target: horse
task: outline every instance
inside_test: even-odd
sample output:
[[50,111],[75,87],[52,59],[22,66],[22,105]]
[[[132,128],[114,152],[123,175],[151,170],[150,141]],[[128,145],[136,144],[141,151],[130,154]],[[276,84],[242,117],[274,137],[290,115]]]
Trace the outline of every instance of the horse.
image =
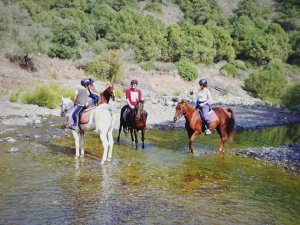
[[[132,144],[135,140],[135,145],[137,150],[138,148],[138,140],[137,135],[139,130],[141,130],[141,132],[142,138],[141,136],[142,144],[142,148],[144,149],[145,132],[146,130],[147,113],[144,109],[144,101],[140,100],[134,109],[132,117],[130,113],[124,114],[126,109],[128,106],[126,105],[122,107],[120,115],[120,121],[119,132],[118,136],[117,141],[119,144],[121,130],[124,129],[128,128],[130,132],[131,136]],[[134,133],[134,139],[133,136],[133,131]]]
[[110,99],[111,98],[114,102],[115,100],[115,96],[114,87],[113,85],[109,85],[104,91],[100,93],[100,99],[98,104],[109,103]]
[[[219,107],[214,107],[209,113],[209,118],[210,122],[209,125],[209,129],[212,130],[216,129],[221,139],[221,143],[218,150],[218,153],[224,153],[224,145],[227,139],[228,140],[232,141],[234,136],[234,132],[235,120],[234,112],[229,108],[227,110]],[[181,99],[178,103],[175,110],[174,122],[178,121],[183,115],[185,117],[186,121],[185,127],[187,131],[189,139],[189,152],[193,155],[195,151],[192,145],[192,143],[196,136],[200,134],[204,129],[204,123],[203,123],[198,109],[194,108],[185,101]]]
[[[104,150],[102,159],[101,164],[104,164],[105,161],[110,161],[112,157],[112,153],[113,147],[114,142],[112,133],[113,131],[115,120],[112,113],[110,106],[108,103],[110,98],[114,99],[114,92],[110,92],[111,88],[109,87],[102,93],[112,93],[109,95],[103,94],[104,98],[107,103],[103,102],[95,107],[85,110],[83,116],[86,121],[82,124],[82,118],[77,131],[72,130],[72,132],[75,142],[76,151],[75,158],[77,158],[84,155],[84,147],[83,149],[84,142],[84,138],[85,132],[90,131],[98,131]],[[61,97],[61,101],[60,105],[61,111],[61,117],[68,116],[68,123],[72,122],[72,114],[75,108],[74,103],[70,97],[67,98]]]

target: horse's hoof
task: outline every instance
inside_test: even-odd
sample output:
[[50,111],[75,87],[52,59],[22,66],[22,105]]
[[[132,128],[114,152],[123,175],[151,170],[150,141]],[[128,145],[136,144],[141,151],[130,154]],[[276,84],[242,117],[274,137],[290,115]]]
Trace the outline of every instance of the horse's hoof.
[[84,157],[84,153],[83,155],[80,155],[80,158],[83,158]]
[[103,159],[101,162],[101,165],[105,164],[104,163]]
[[79,157],[80,156],[75,156],[75,159],[78,159]]
[[111,160],[111,158],[107,158],[106,162],[107,161],[110,162]]

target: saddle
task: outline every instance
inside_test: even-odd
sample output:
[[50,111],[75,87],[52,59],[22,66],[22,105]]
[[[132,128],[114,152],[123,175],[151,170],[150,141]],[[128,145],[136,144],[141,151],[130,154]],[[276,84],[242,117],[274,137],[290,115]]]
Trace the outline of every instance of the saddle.
[[[208,115],[208,119],[209,123],[211,123],[217,120],[217,116],[214,110],[212,109],[210,109],[210,110],[207,115]],[[202,121],[204,120],[204,117],[201,110],[199,109],[198,108],[200,116]]]
[[89,122],[90,114],[93,108],[94,110],[95,106],[93,106],[91,107],[86,109],[79,115],[80,119],[80,124],[87,124]]

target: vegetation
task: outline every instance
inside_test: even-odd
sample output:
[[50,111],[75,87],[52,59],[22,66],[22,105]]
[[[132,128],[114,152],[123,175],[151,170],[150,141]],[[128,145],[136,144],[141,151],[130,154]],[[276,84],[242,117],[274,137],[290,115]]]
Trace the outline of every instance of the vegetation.
[[34,104],[42,107],[46,107],[52,109],[53,109],[58,107],[60,102],[61,96],[74,98],[75,96],[74,90],[68,89],[63,88],[56,84],[52,84],[48,85],[43,85],[38,87],[34,90],[25,94],[22,100],[24,103],[29,104]]
[[198,76],[198,72],[194,64],[188,59],[182,59],[176,64],[179,74],[184,80],[191,81],[195,80]]
[[291,85],[290,85],[287,87],[285,92],[282,97],[282,104],[286,106],[292,110],[294,110],[300,112],[300,84],[299,82]]
[[[159,61],[175,63],[181,76],[187,80],[193,80],[198,76],[194,64],[202,63],[208,65],[224,60],[228,62],[221,70],[235,77],[238,69],[255,71],[245,82],[245,89],[257,97],[269,100],[280,97],[283,93],[270,90],[275,87],[276,80],[282,81],[280,90],[285,88],[283,67],[286,65],[294,71],[299,71],[300,61],[300,6],[297,0],[291,0],[281,1],[277,8],[267,7],[256,0],[241,0],[233,16],[227,15],[214,0],[178,0],[172,1],[180,7],[184,13],[184,19],[176,24],[167,25],[162,21],[151,16],[146,16],[139,11],[139,0],[72,0],[68,1],[52,0],[6,0],[0,2],[0,48],[2,53],[11,55],[42,54],[63,59],[79,59],[91,51],[100,57],[95,60],[86,60],[85,68],[87,75],[102,80],[117,81],[121,78],[123,62],[119,56],[119,50],[133,51],[135,62],[146,62],[140,66],[147,71],[152,68],[151,62]],[[145,9],[154,13],[161,13],[162,0],[150,0]],[[275,58],[278,63],[277,67],[271,63]],[[55,74],[48,74],[54,78]]]

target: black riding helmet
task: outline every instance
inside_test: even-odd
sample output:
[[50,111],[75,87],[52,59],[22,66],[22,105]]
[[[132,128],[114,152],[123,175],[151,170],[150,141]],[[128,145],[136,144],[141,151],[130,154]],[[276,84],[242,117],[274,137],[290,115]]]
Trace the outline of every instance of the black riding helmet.
[[207,86],[207,80],[205,79],[200,79],[199,81],[199,85],[202,85]]

